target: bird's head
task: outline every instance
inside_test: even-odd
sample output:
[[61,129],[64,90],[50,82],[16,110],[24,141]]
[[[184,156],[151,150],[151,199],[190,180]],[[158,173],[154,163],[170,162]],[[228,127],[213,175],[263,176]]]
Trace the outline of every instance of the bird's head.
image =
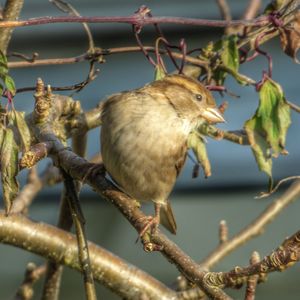
[[193,118],[201,118],[205,119],[209,123],[216,123],[225,122],[225,120],[220,112],[210,91],[205,88],[205,86],[198,81],[190,77],[183,75],[179,75],[169,75],[163,78],[162,80],[154,82],[153,85],[156,85],[162,89],[170,102],[178,112],[178,113],[183,115],[183,117]]

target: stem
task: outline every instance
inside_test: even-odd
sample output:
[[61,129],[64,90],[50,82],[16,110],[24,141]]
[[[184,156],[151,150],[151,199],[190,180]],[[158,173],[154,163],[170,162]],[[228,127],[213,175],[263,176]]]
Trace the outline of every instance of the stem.
[[99,16],[89,17],[70,16],[50,17],[48,16],[17,21],[4,21],[0,22],[0,28],[6,28],[21,27],[34,26],[46,24],[63,23],[122,23],[140,26],[141,27],[151,24],[167,24],[188,25],[206,27],[213,27],[222,28],[230,26],[236,26],[240,25],[247,26],[264,26],[270,23],[269,22],[268,18],[263,16],[252,20],[235,20],[231,21],[215,20],[198,19],[194,18],[174,17],[146,17],[142,18],[137,15],[130,16],[119,16],[103,17]]
[[84,277],[84,281],[86,296],[86,300],[95,300],[97,299],[92,271],[90,260],[89,250],[84,226],[85,222],[83,214],[81,209],[74,179],[67,174],[62,168],[61,170],[64,178],[64,182],[66,193],[66,199],[68,200],[69,210],[71,213],[74,225],[75,225],[76,234],[78,245],[78,254],[81,267]]
[[[97,49],[95,53],[91,54],[89,53],[85,53],[81,55],[73,57],[65,58],[43,59],[35,59],[34,61],[8,62],[8,66],[10,69],[13,68],[34,67],[38,66],[53,65],[72,64],[92,60],[90,59],[96,58],[102,55],[105,56],[116,54],[134,52],[140,52],[141,48],[137,46],[130,46],[126,47],[122,47],[105,49]],[[185,61],[195,65],[202,66],[208,66],[207,62],[200,59],[189,56],[185,56]],[[183,59],[183,54],[175,52],[171,52],[172,56],[179,59]],[[149,46],[143,46],[143,49],[150,52],[155,52],[155,47]],[[166,54],[166,50],[159,49],[159,54]]]

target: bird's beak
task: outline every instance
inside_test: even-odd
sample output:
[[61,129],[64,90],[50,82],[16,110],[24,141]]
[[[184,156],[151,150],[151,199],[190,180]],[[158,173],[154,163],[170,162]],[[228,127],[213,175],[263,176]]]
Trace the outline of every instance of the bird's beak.
[[220,111],[216,108],[212,108],[208,107],[202,113],[202,117],[208,121],[210,123],[221,123],[226,122]]

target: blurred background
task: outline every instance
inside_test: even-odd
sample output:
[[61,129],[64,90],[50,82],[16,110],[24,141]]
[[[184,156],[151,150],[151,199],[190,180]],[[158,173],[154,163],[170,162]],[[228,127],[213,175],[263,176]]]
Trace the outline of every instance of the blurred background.
[[[215,141],[210,139],[207,145],[208,153],[212,166],[212,176],[205,180],[202,173],[196,180],[191,178],[193,163],[188,161],[178,181],[171,197],[178,225],[178,235],[170,237],[187,253],[197,260],[205,257],[218,243],[218,224],[223,218],[228,222],[230,236],[234,234],[247,225],[275,198],[279,196],[280,192],[270,198],[258,200],[253,198],[267,189],[268,177],[258,170],[250,148],[223,141]],[[116,209],[99,197],[90,189],[86,187],[81,192],[81,200],[87,223],[88,238],[142,269],[167,284],[172,284],[178,275],[178,271],[158,253],[147,254],[143,252],[140,244],[135,244],[137,234]],[[87,110],[93,108],[100,100],[113,93],[139,87],[154,79],[154,69],[140,52],[107,56],[105,64],[100,65],[100,73],[97,79],[73,97],[80,100],[83,108]],[[76,56],[86,52],[88,45],[86,35],[81,25],[68,23],[16,28],[8,51],[20,52],[29,56],[34,52],[39,52],[39,58],[58,58]],[[130,15],[142,5],[147,5],[155,16],[175,16],[214,19],[220,19],[220,13],[215,1],[203,0],[167,1],[133,0],[129,1],[103,0],[99,1],[93,0],[79,1],[68,1],[84,16],[105,16]],[[266,228],[265,234],[251,241],[227,257],[213,269],[220,271],[228,270],[237,265],[246,265],[252,252],[256,249],[263,257],[282,242],[285,237],[299,230],[299,215],[300,203],[296,202],[287,207],[273,223]],[[14,69],[10,71],[18,88],[34,85],[38,76],[53,86],[62,86],[75,84],[85,79],[89,68],[88,62],[69,65]],[[30,261],[44,263],[41,258],[18,249],[0,244],[0,299],[11,299],[22,280],[26,264]],[[241,96],[238,100],[227,95],[223,98],[216,93],[215,96],[219,104],[225,100],[230,103],[225,115],[227,122],[219,128],[233,130],[242,128],[245,121],[253,115],[258,103],[258,96],[253,87],[240,87],[235,81],[228,78],[226,84],[227,89]],[[272,55],[274,63],[274,79],[282,85],[288,100],[300,105],[299,92],[299,67],[281,51],[279,40],[275,39],[261,47]],[[299,299],[300,293],[299,279],[300,269],[297,265],[281,274],[270,274],[268,281],[258,287],[257,299]],[[287,136],[287,149],[290,154],[275,160],[273,173],[276,180],[293,175],[299,175],[300,143],[299,135],[300,121],[299,115],[292,112],[292,125]],[[203,47],[210,41],[214,41],[222,37],[222,30],[187,26],[163,25],[162,29],[169,40],[176,45],[184,36],[189,49]],[[97,47],[107,48],[130,45],[136,45],[131,26],[126,24],[92,24],[91,27]],[[56,224],[58,214],[61,185],[43,190],[30,209],[29,216],[35,220]],[[66,269],[63,278],[61,299],[84,299],[82,277],[74,271]],[[64,15],[47,1],[31,0],[25,2],[20,19],[26,19],[35,17]],[[253,62],[241,66],[241,72],[257,80],[261,78],[262,70],[267,68],[267,60],[259,57]],[[15,96],[15,105],[18,110],[32,111],[34,101],[31,93],[24,93]],[[99,151],[99,128],[89,133],[88,150],[88,158]],[[246,8],[248,1],[229,0],[233,18],[238,19]],[[149,26],[142,31],[141,37],[144,45],[153,45],[155,38],[154,30]],[[101,299],[119,299],[110,292],[97,284]],[[227,291],[236,299],[243,299],[244,291]],[[25,183],[26,173],[22,172],[19,178],[22,185]],[[153,207],[145,205],[143,209],[149,213],[153,213]],[[40,284],[34,299],[39,299]],[[41,171],[47,163],[42,162],[39,167]],[[169,72],[174,71],[169,63]],[[269,1],[262,1],[264,7]]]

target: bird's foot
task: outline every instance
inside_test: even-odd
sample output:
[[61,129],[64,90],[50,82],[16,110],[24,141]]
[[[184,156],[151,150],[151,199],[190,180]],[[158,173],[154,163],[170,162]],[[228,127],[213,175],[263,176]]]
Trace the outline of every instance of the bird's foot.
[[143,239],[142,238],[149,229],[151,229],[150,233],[153,234],[155,234],[159,225],[160,221],[159,216],[145,216],[147,217],[140,218],[139,221],[140,222],[144,225],[139,233],[139,238]]
[[158,214],[158,216],[149,216],[143,217],[138,220],[142,225],[143,226],[139,233],[139,235],[136,241],[137,243],[140,238],[144,247],[143,247],[146,252],[160,251],[164,248],[162,246],[152,242],[151,239],[151,235],[155,234],[160,223],[160,219]]

